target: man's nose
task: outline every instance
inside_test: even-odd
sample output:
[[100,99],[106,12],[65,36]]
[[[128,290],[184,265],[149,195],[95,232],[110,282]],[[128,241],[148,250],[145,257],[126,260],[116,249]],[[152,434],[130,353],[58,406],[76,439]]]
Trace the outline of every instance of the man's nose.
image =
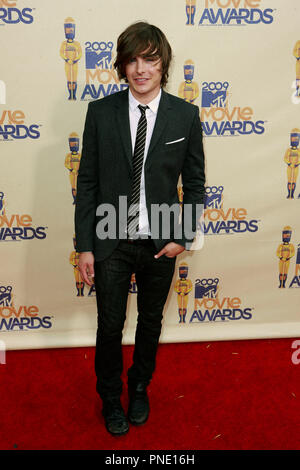
[[137,69],[137,73],[142,74],[145,70],[145,61],[142,59],[138,58],[136,63]]

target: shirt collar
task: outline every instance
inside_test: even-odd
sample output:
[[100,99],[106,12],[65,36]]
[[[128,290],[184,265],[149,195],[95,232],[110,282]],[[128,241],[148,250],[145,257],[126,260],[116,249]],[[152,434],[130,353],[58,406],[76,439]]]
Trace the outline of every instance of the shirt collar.
[[[157,96],[149,103],[147,105],[154,114],[156,114],[157,113],[160,100],[161,96],[161,88]],[[135,98],[129,88],[129,106],[131,111],[136,111],[137,107],[141,104],[142,106],[146,106],[141,103]]]

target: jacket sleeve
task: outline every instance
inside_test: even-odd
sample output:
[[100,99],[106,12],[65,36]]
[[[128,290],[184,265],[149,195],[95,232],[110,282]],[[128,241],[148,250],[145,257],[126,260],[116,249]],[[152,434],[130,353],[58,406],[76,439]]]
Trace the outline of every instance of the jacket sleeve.
[[97,133],[95,119],[91,104],[93,103],[89,103],[85,123],[83,138],[82,153],[77,181],[77,188],[75,212],[75,226],[76,248],[76,252],[93,251],[94,247],[94,236],[95,228],[98,182],[98,161],[97,138]]
[[199,114],[199,108],[195,105],[195,112],[190,131],[188,146],[181,174],[183,195],[181,219],[181,223],[179,227],[179,236],[174,238],[175,242],[180,244],[188,250],[195,237],[197,228],[197,224],[203,209],[205,190],[205,164],[203,147],[202,130]]

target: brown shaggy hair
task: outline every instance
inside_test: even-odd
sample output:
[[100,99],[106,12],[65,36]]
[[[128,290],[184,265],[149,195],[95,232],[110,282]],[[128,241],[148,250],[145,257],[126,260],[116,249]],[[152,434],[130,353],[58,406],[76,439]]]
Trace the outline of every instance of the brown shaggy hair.
[[117,43],[117,56],[113,66],[117,70],[119,78],[127,80],[125,72],[125,68],[129,61],[140,54],[143,57],[151,57],[161,59],[162,67],[162,73],[161,86],[163,87],[167,84],[169,67],[172,57],[172,51],[170,45],[162,31],[157,27],[146,22],[137,22],[128,27],[125,31],[120,34]]

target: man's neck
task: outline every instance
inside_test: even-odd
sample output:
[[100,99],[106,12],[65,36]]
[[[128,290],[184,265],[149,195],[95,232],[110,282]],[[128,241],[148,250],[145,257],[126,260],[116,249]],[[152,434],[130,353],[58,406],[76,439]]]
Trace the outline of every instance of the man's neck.
[[158,96],[160,92],[160,88],[157,90],[153,90],[153,93],[145,94],[139,94],[135,93],[135,91],[130,88],[130,90],[134,98],[140,103],[144,105],[147,105],[152,101]]

